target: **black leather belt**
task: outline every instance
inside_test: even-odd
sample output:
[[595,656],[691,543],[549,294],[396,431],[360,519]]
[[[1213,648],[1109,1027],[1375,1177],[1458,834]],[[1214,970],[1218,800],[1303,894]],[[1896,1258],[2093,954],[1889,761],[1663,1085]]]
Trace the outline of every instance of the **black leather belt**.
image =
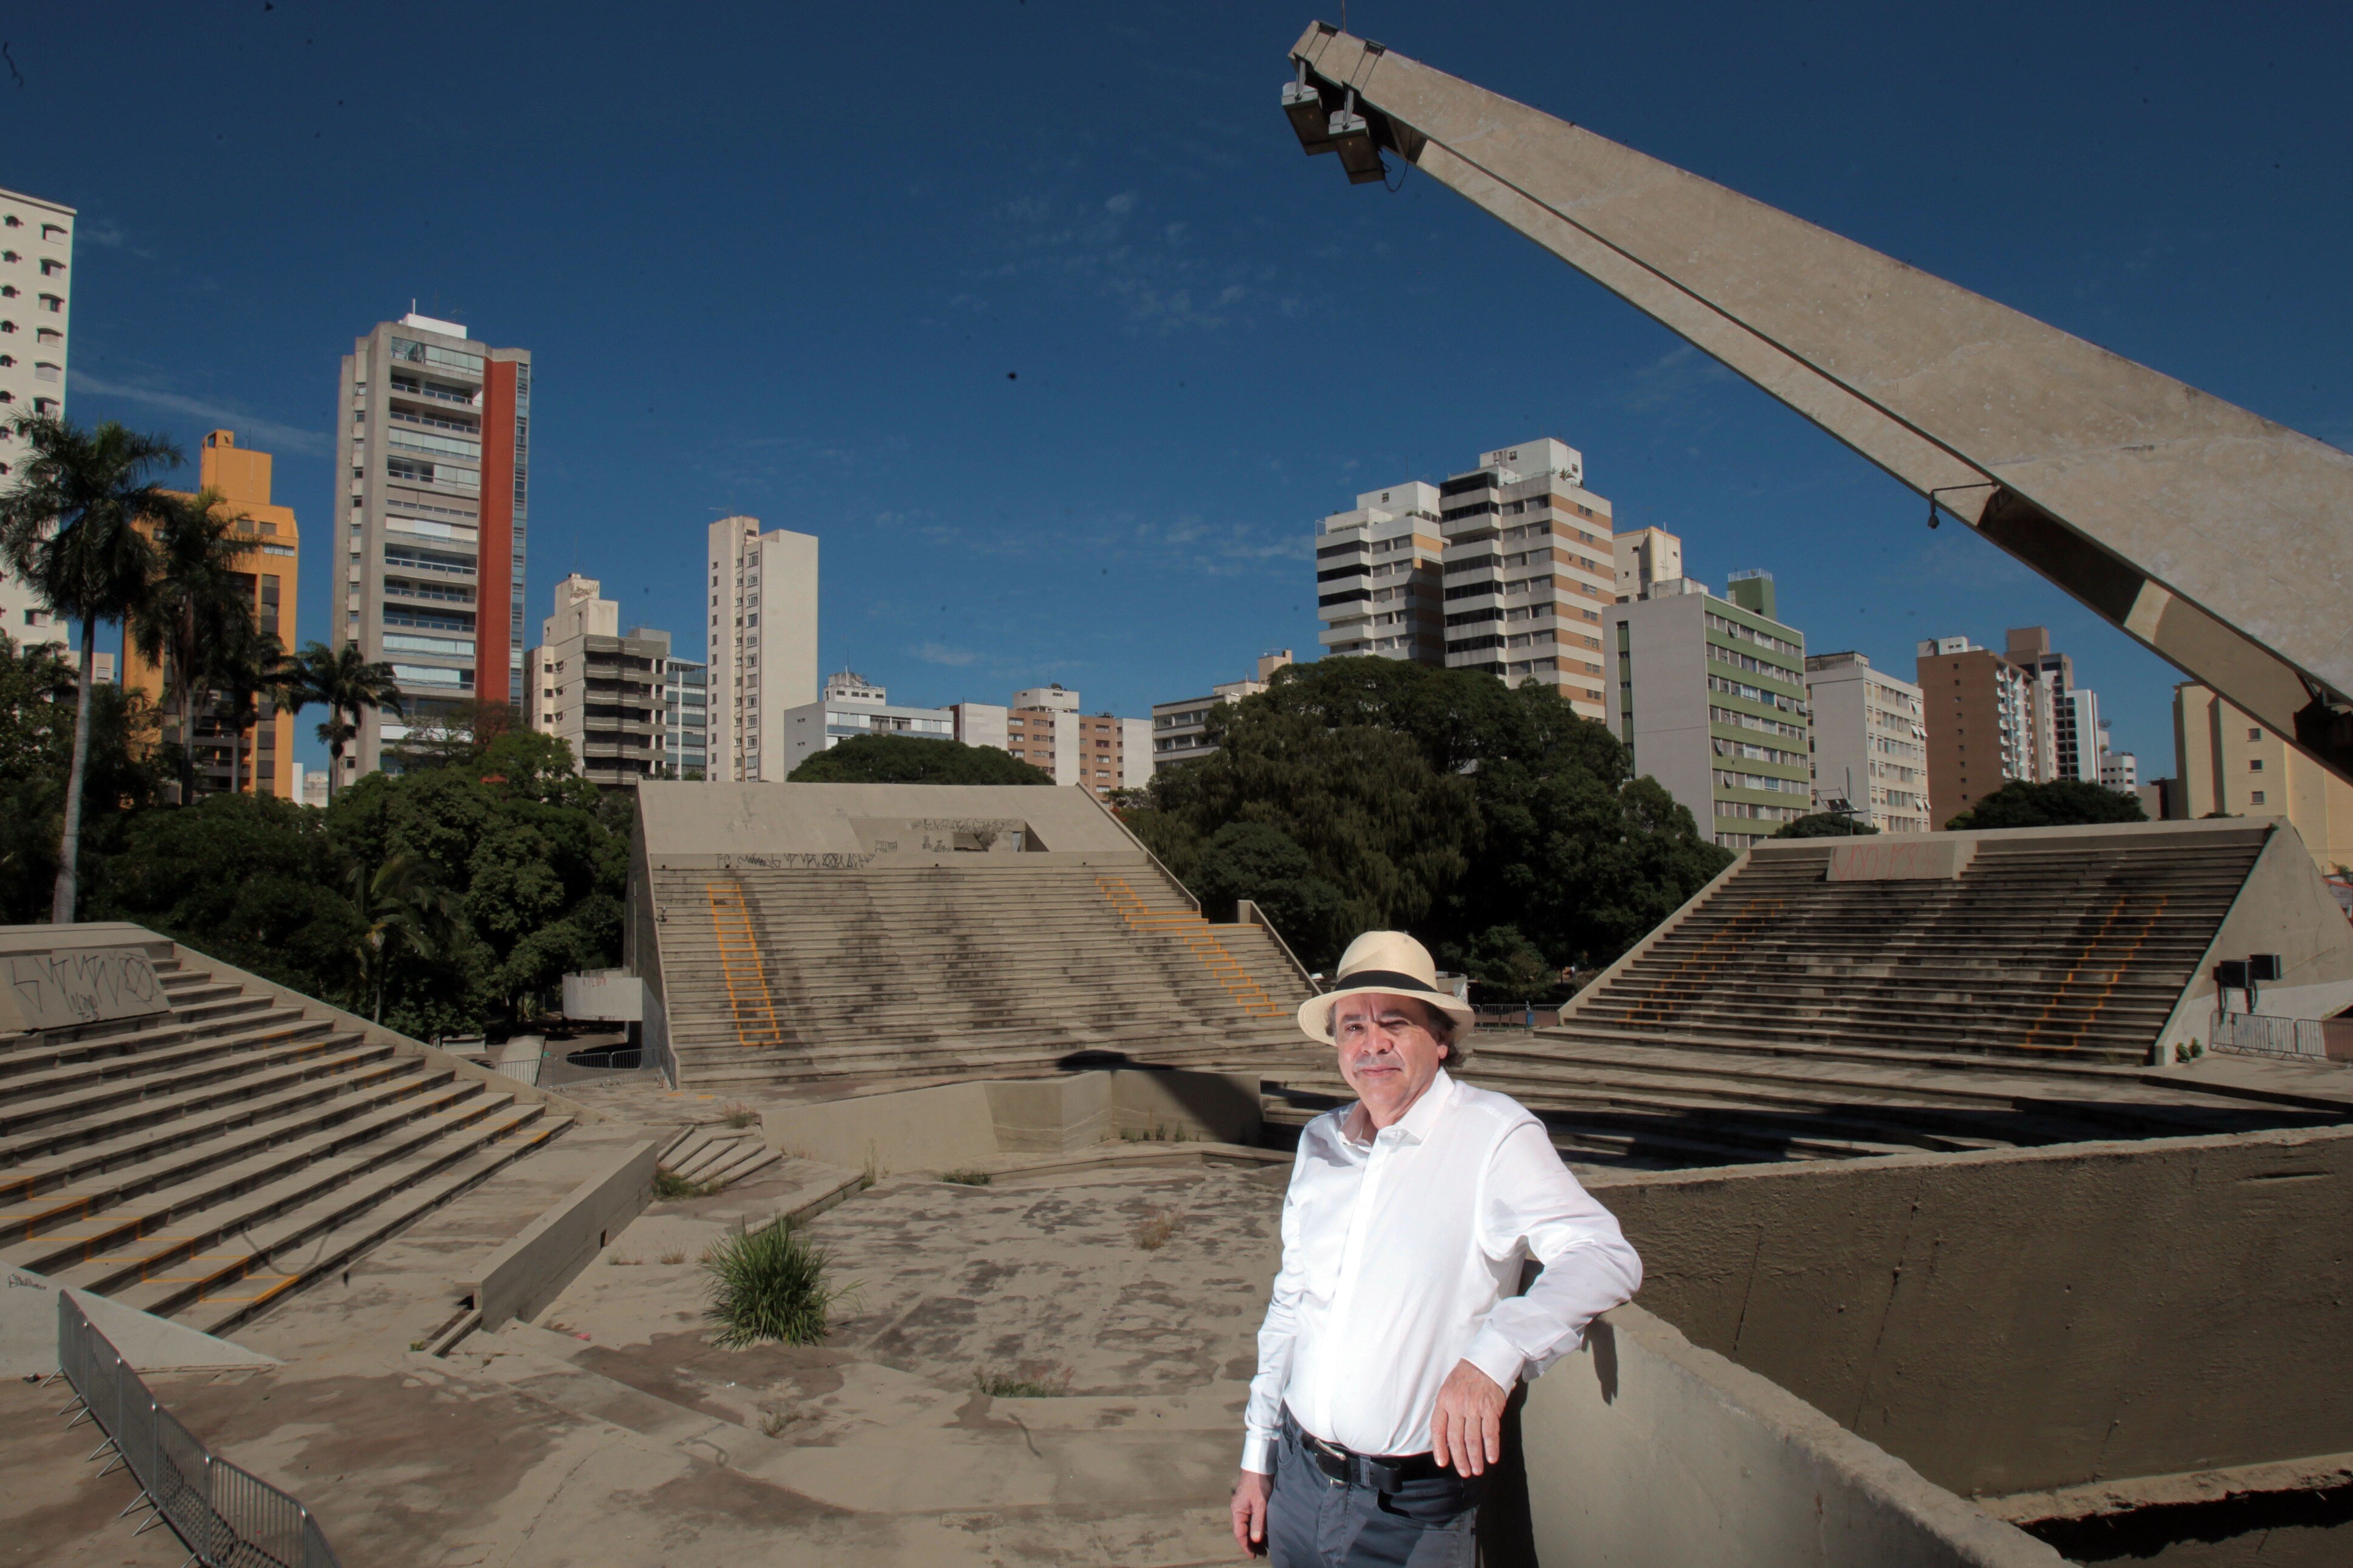
[[1430,1452],[1404,1456],[1367,1456],[1320,1438],[1297,1426],[1294,1419],[1293,1426],[1304,1450],[1326,1478],[1337,1483],[1359,1486],[1385,1494],[1394,1494],[1409,1483],[1452,1474],[1438,1464]]

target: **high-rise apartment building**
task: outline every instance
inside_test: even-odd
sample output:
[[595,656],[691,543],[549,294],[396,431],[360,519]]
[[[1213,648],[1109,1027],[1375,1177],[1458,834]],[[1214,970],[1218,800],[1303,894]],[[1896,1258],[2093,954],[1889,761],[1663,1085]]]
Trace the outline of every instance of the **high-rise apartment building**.
[[2291,744],[2278,733],[2200,683],[2186,682],[2175,687],[2174,713],[2179,815],[2192,819],[2211,816],[2284,817],[2295,827],[2324,875],[2353,863],[2353,787]]
[[1721,599],[1688,577],[1655,583],[1640,599],[1609,607],[1607,625],[1617,676],[1610,721],[1631,752],[1634,772],[1653,777],[1694,815],[1700,833],[1725,847],[1746,848],[1811,810],[1810,742],[1802,632],[1778,621],[1777,595],[1769,574],[1735,574]]
[[1616,603],[1625,604],[1641,598],[1653,584],[1683,579],[1683,546],[1680,537],[1653,526],[1612,535],[1612,547]]
[[1213,753],[1219,748],[1206,731],[1211,711],[1222,703],[1236,702],[1266,690],[1275,670],[1293,663],[1290,648],[1263,651],[1257,660],[1255,678],[1216,685],[1207,696],[1154,704],[1151,720],[1153,772]]
[[1915,833],[1931,829],[1924,697],[1918,686],[1873,668],[1862,653],[1846,651],[1806,658],[1804,665],[1810,733],[1814,809],[1828,810],[1840,801],[1861,820],[1883,833]]
[[331,523],[338,563],[332,637],[393,667],[406,715],[364,713],[356,747],[346,759],[346,777],[401,763],[400,744],[412,730],[470,728],[477,701],[522,705],[532,362],[528,350],[493,348],[457,324],[412,312],[360,338],[342,363],[336,518]]
[[2138,795],[2140,784],[2137,754],[2133,752],[2116,751],[2111,745],[2107,724],[2104,721],[2101,725],[2099,781],[2102,786],[2126,795]]
[[[0,487],[16,483],[12,476],[25,459],[26,445],[12,427],[15,417],[36,415],[64,416],[67,393],[75,210],[37,197],[0,189]],[[19,645],[69,644],[70,628],[58,624],[26,583],[0,565],[0,629]]]
[[955,740],[955,716],[947,710],[890,705],[886,689],[847,668],[827,679],[819,701],[786,710],[780,717],[779,731],[785,738],[786,775],[808,756],[839,744],[843,740],[868,735],[901,735],[918,739],[947,741]]
[[1015,757],[1050,773],[1060,785],[1082,784],[1103,797],[1119,789],[1142,787],[1153,772],[1151,721],[1080,712],[1081,695],[1058,684],[1016,692],[1006,713],[1006,749]]
[[782,781],[791,770],[791,751],[782,716],[819,701],[818,661],[818,539],[780,529],[762,533],[757,518],[733,515],[711,524],[708,532],[708,670],[710,781]]
[[1330,654],[1369,654],[1491,671],[1515,685],[1530,681],[1555,689],[1587,717],[1606,714],[1601,640],[1603,612],[1616,599],[1609,502],[1584,489],[1581,453],[1548,437],[1482,453],[1478,467],[1433,488],[1417,481],[1360,495],[1356,509],[1324,518],[1316,533],[1320,642]]
[[1927,739],[1931,826],[1936,829],[2010,782],[2047,782],[2052,776],[2052,688],[2038,670],[2025,668],[1963,637],[1921,640],[1916,648],[1915,682],[1922,693]]
[[2039,738],[2044,754],[2038,756],[2039,777],[2100,784],[2101,730],[2096,694],[2075,684],[2072,658],[2053,650],[2048,627],[2009,628],[2005,652],[2009,661],[2037,675],[2044,689],[2051,719],[2046,736]]
[[[293,510],[272,502],[272,457],[266,453],[237,447],[234,432],[219,428],[207,434],[199,451],[199,489],[220,494],[222,514],[237,520],[231,535],[239,547],[230,568],[253,607],[257,627],[278,637],[282,647],[290,650],[295,641],[301,564],[299,531]],[[194,741],[199,792],[216,793],[229,789],[233,772],[240,790],[293,798],[294,717],[267,696],[258,697],[253,724],[237,726],[225,700],[210,692],[197,706]],[[163,707],[163,740],[180,744],[176,705],[164,701],[172,674],[167,662],[149,662],[126,631],[121,667],[125,687],[143,690]]]
[[1318,525],[1315,542],[1320,645],[1327,655],[1377,656],[1441,666],[1446,658],[1438,489],[1419,480],[1359,494],[1354,510],[1327,515]]
[[708,665],[702,662],[680,658],[673,653],[667,670],[669,680],[664,692],[667,772],[670,778],[707,778],[709,768],[708,736]]
[[555,585],[553,614],[543,621],[541,642],[525,652],[524,715],[528,727],[567,742],[583,775],[600,784],[632,787],[643,778],[661,775],[667,757],[666,695],[670,682],[670,633],[644,626],[620,632],[617,602],[600,597],[600,583],[575,572]]

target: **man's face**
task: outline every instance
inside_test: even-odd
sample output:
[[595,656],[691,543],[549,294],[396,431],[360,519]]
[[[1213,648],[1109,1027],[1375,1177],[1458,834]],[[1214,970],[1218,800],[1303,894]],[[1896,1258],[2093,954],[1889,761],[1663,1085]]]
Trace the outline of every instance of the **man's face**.
[[1335,1005],[1332,1022],[1340,1071],[1359,1098],[1377,1128],[1388,1126],[1400,1118],[1430,1086],[1440,1066],[1446,1049],[1430,1029],[1423,1004],[1399,995],[1368,992],[1348,995]]

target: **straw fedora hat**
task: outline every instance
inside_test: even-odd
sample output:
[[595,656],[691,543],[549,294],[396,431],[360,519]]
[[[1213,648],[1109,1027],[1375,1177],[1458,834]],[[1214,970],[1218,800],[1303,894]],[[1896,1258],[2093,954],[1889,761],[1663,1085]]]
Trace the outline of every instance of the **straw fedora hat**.
[[1473,1025],[1476,1016],[1469,1004],[1439,988],[1433,958],[1422,943],[1402,931],[1376,931],[1359,934],[1342,955],[1332,988],[1302,1003],[1296,1013],[1301,1028],[1312,1038],[1332,1044],[1331,1015],[1337,1003],[1347,994],[1370,992],[1410,996],[1442,1010],[1465,1030]]

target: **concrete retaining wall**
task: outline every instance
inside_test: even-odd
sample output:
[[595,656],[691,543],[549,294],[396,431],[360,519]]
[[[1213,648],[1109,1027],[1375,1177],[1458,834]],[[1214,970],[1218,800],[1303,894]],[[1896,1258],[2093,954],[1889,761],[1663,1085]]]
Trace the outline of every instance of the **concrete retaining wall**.
[[1689,1342],[1671,1326],[1637,1307],[1622,1308],[1595,1327],[1585,1347],[1531,1384],[1520,1418],[1536,1562],[1548,1568],[2053,1568],[2065,1560],[2021,1531],[1989,1517],[1758,1375]]
[[979,1081],[804,1105],[770,1108],[763,1115],[764,1134],[773,1148],[855,1171],[950,1170],[974,1166],[1007,1154],[1070,1152],[1125,1136],[1254,1144],[1260,1133],[1261,1106],[1255,1079],[1181,1071],[1101,1070],[1046,1079]]
[[2004,1494],[2353,1450],[2353,1128],[1766,1166],[1591,1178],[1645,1258],[1644,1305],[1702,1345],[1758,1373],[1958,1493]]
[[627,1146],[606,1170],[582,1183],[506,1244],[486,1257],[458,1286],[480,1315],[480,1329],[492,1331],[511,1318],[529,1318],[543,1309],[649,1201],[660,1142],[649,1140]]

